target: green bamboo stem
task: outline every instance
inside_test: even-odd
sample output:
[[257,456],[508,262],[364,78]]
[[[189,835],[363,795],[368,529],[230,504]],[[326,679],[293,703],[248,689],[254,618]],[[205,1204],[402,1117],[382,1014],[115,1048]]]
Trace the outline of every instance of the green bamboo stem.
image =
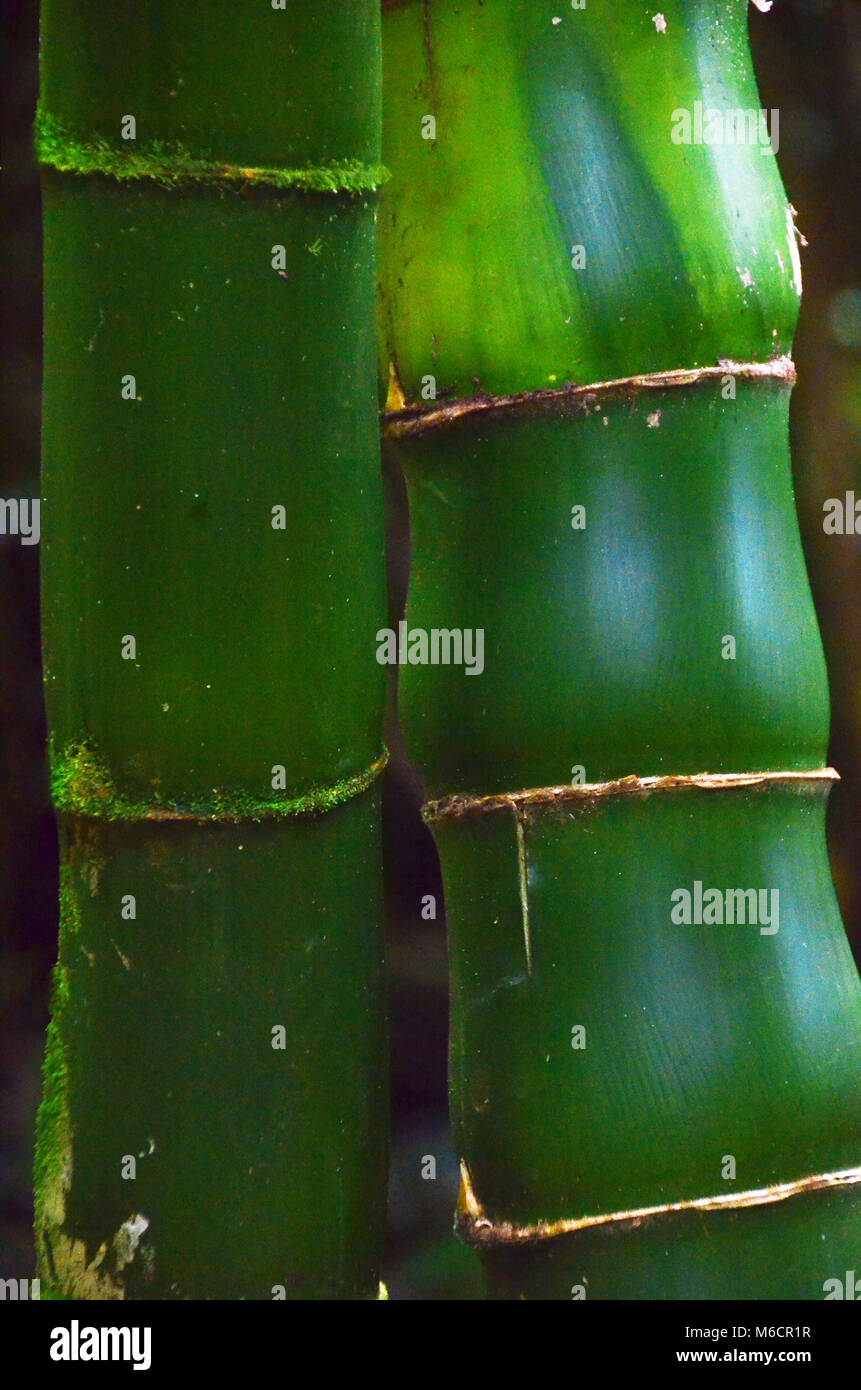
[[[762,143],[675,143],[679,111],[759,109],[747,42],[745,0],[670,0],[660,22],[636,0],[568,9],[542,0],[404,0],[384,7],[384,156],[392,172],[381,214],[382,367],[391,380],[386,430],[407,472],[413,549],[408,628],[484,630],[484,672],[470,679],[462,665],[404,664],[399,702],[409,749],[425,785],[446,886],[452,984],[451,1111],[463,1179],[458,1228],[481,1252],[493,1295],[514,1298],[824,1298],[828,1280],[856,1267],[861,1221],[861,990],[839,917],[825,851],[829,693],[795,515],[788,444],[791,350],[801,285],[795,232],[771,147]],[[719,890],[759,890],[778,915],[752,922],[673,918],[674,893]]]
[[50,0],[43,4],[39,152],[44,165],[45,317],[43,616],[53,792],[62,838],[61,935],[36,1153],[37,1233],[43,1286],[61,1298],[376,1298],[385,1210],[387,1100],[379,824],[383,684],[372,641],[385,605],[373,332],[374,219],[379,169],[379,17],[373,0],[276,7]]

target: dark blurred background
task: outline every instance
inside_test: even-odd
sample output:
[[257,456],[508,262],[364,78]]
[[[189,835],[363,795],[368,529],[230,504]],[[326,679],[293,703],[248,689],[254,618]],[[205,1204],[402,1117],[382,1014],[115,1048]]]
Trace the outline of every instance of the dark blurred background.
[[[751,7],[750,26],[763,107],[780,109],[779,160],[786,188],[810,247],[802,253],[804,297],[795,353],[800,378],[793,397],[794,469],[802,534],[829,667],[833,710],[831,762],[843,776],[830,798],[829,839],[834,878],[857,960],[861,948],[861,536],[823,534],[823,501],[861,487],[861,35],[859,0],[777,0],[768,16]],[[16,537],[0,537],[0,1276],[7,1278],[32,1275],[30,1169],[51,969],[56,949],[57,833],[48,804],[40,666],[37,546],[23,547]],[[388,740],[393,756],[386,776],[384,817],[390,970],[393,1132],[388,1248],[385,1275],[393,1299],[477,1298],[480,1288],[474,1259],[450,1234],[457,1182],[446,1109],[447,971],[442,889],[433,843],[419,816],[421,792],[408,764],[392,712]],[[38,8],[34,0],[4,0],[0,148],[0,347],[0,497],[38,497],[41,316],[40,201],[30,135],[37,93]],[[408,546],[403,490],[389,468],[391,605],[395,618],[405,590]],[[436,921],[421,920],[421,899],[431,893],[440,905]],[[435,1159],[436,1178],[422,1177],[428,1156]]]

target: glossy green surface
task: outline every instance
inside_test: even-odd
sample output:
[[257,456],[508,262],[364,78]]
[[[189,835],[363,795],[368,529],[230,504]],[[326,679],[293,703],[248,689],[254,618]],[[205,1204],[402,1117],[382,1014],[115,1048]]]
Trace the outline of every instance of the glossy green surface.
[[[741,1192],[858,1165],[861,1128],[861,988],[839,920],[823,838],[825,788],[671,793],[529,809],[519,837],[512,809],[436,822],[451,935],[451,1095],[455,1145],[485,1216],[498,1225],[528,1226]],[[598,394],[580,411],[524,403],[495,415],[484,410],[394,441],[410,491],[412,554],[408,629],[483,631],[483,671],[436,663],[402,666],[399,704],[408,746],[429,796],[484,795],[639,775],[820,769],[827,761],[829,692],[794,511],[787,431],[788,383],[739,377],[680,387]],[[747,0],[669,0],[664,33],[635,0],[573,8],[539,0],[408,0],[386,7],[384,153],[392,174],[381,213],[380,374],[393,364],[407,401],[419,406],[735,361],[763,362],[790,349],[801,285],[795,232],[768,143],[675,143],[673,121],[683,109],[759,110],[746,37]],[[861,1223],[857,1186],[737,1211],[626,1223],[483,1254],[492,1290],[501,1297],[598,1298],[823,1298],[823,1281],[855,1267]],[[746,924],[675,924],[672,893],[699,883],[720,892],[763,890],[780,913],[777,933]],[[424,116],[436,117],[435,139],[422,139]]]
[[[472,676],[456,665],[405,665],[401,670],[401,713],[411,755],[431,797],[461,791],[482,794],[569,783],[576,765],[587,783],[636,775],[822,767],[827,752],[828,714],[826,674],[793,505],[787,429],[789,390],[784,383],[737,379],[735,401],[724,401],[720,382],[644,393],[635,400],[601,400],[583,416],[566,419],[547,410],[478,418],[397,443],[410,494],[413,555],[407,619],[413,627],[483,629],[484,671]],[[572,527],[574,506],[585,507],[584,528]],[[726,636],[735,638],[735,658],[724,658]]]
[[[477,1195],[489,1218],[526,1225],[746,1190],[856,1165],[861,1122],[861,986],[841,924],[825,851],[823,794],[749,790],[611,797],[594,805],[532,812],[525,830],[526,882],[520,880],[513,814],[505,810],[436,827],[446,885],[452,972],[451,1089],[459,1155],[468,1163]],[[675,889],[693,891],[696,880],[707,888],[765,890],[766,921],[755,922],[680,924],[672,919]],[[735,1157],[736,1177],[722,1178],[724,1156]],[[529,956],[524,939],[522,892],[529,912]]]
[[[372,198],[288,191],[235,178],[224,189],[180,174],[170,185],[44,170],[45,264],[43,603],[45,674],[56,804],[62,809],[63,873],[60,954],[36,1157],[37,1234],[45,1289],[92,1298],[375,1298],[385,1217],[387,1092],[378,788],[384,681],[373,638],[385,615],[382,497],[374,383],[374,213]],[[379,159],[379,14],[374,0],[289,7],[46,2],[42,22],[42,109],[82,141],[101,136],[121,159],[120,115],[135,114],[138,150],[228,161],[253,169]]]
[[[476,385],[493,394],[614,378],[644,371],[715,363],[720,359],[760,360],[789,349],[797,316],[800,276],[795,235],[770,142],[723,143],[693,144],[695,103],[720,112],[761,109],[746,39],[747,0],[670,0],[661,7],[668,27],[660,34],[641,0],[590,1],[577,11],[554,0],[409,0],[385,13],[384,159],[392,172],[381,213],[381,326],[384,370],[394,361],[408,399],[419,401],[423,377],[434,374],[438,391],[470,397]],[[676,111],[690,112],[692,144],[674,143],[673,130],[684,132]],[[422,138],[424,116],[436,120],[436,139]],[[585,265],[573,269],[577,245],[584,249]],[[709,131],[727,134],[723,115]]]

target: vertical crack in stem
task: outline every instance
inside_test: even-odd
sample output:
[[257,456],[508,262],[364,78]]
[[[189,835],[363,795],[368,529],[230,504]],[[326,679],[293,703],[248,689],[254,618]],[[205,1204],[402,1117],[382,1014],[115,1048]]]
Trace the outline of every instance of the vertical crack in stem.
[[528,894],[528,868],[525,835],[525,819],[514,807],[518,856],[519,886],[522,916],[523,934],[528,973],[531,977],[532,969],[531,939]]

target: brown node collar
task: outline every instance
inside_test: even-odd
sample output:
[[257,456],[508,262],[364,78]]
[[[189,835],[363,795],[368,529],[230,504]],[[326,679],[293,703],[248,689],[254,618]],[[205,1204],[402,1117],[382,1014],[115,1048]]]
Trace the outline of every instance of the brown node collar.
[[651,1219],[689,1211],[708,1213],[752,1207],[776,1203],[817,1190],[861,1184],[861,1167],[807,1176],[750,1190],[676,1201],[594,1215],[523,1225],[492,1221],[486,1216],[473,1188],[468,1166],[462,1159],[460,1165],[461,1183],[456,1223],[458,1232],[466,1242],[476,1246],[527,1245],[596,1227],[616,1224],[636,1228]]
[[501,395],[480,394],[438,406],[422,407],[408,404],[392,367],[393,384],[390,388],[389,403],[397,402],[397,406],[386,410],[382,417],[386,434],[391,438],[405,437],[444,427],[466,418],[539,408],[556,408],[584,412],[599,400],[615,397],[633,397],[648,391],[691,386],[721,380],[727,376],[747,378],[770,378],[794,384],[797,372],[791,358],[785,354],[763,362],[746,363],[724,358],[714,366],[674,369],[625,377],[584,385],[569,382],[565,386]]
[[569,803],[592,803],[606,798],[625,795],[648,796],[657,793],[691,790],[722,791],[746,788],[760,790],[777,785],[804,791],[817,791],[840,779],[833,767],[807,771],[761,771],[741,773],[707,773],[640,777],[632,775],[611,781],[578,785],[574,784],[480,796],[456,793],[427,803],[422,811],[425,821],[432,822],[507,809],[526,814],[533,808],[563,806]]

